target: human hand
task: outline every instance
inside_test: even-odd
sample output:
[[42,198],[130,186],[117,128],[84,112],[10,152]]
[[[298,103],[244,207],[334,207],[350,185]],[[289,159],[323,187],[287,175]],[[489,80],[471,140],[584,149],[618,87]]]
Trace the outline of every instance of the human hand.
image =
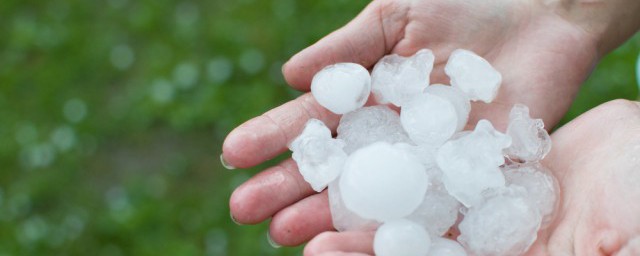
[[[558,178],[561,194],[561,200],[553,221],[549,228],[540,232],[537,240],[526,255],[614,255],[621,256],[640,255],[640,203],[640,159],[640,103],[617,100],[602,105],[580,116],[553,134],[554,148],[543,162]],[[346,253],[358,253],[373,254],[372,243],[374,234],[370,232],[325,232],[312,239],[305,249],[305,255],[342,255]]]
[[[313,75],[324,66],[338,62],[354,62],[370,67],[385,54],[394,53],[409,55],[422,48],[431,48],[437,58],[431,78],[432,83],[448,83],[443,68],[450,52],[457,48],[470,49],[488,59],[503,75],[503,83],[498,96],[492,104],[475,103],[469,121],[472,125],[482,118],[489,119],[496,127],[504,129],[510,109],[515,102],[528,105],[533,116],[543,119],[549,128],[555,125],[567,109],[579,86],[598,58],[596,40],[581,27],[570,22],[554,12],[555,8],[532,1],[497,1],[425,0],[421,1],[374,1],[353,21],[293,57],[283,68],[286,80],[297,89],[308,90]],[[230,200],[231,213],[237,222],[248,224],[258,223],[273,216],[270,229],[271,238],[281,245],[299,245],[319,233],[332,229],[326,193],[315,194],[298,173],[295,163],[289,159],[257,175],[236,189]],[[230,133],[223,146],[223,157],[229,165],[242,168],[251,167],[286,151],[286,146],[302,129],[309,118],[320,119],[334,130],[340,117],[320,107],[310,94],[306,94],[247,122]]]

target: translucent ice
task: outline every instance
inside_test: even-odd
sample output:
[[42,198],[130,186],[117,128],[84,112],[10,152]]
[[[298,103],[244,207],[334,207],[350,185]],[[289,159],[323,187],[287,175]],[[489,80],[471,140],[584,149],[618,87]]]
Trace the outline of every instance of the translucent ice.
[[542,226],[546,227],[552,218],[552,214],[556,206],[559,191],[557,182],[554,176],[543,166],[539,164],[525,164],[527,165],[509,166],[503,168],[507,184],[511,186],[518,186],[522,187],[526,190],[525,201],[531,205],[532,209],[539,211],[543,219]]
[[470,51],[461,49],[458,49],[452,52],[445,67],[445,73],[451,78],[451,85],[458,88],[467,94],[472,101],[481,100],[487,103],[491,103],[496,96],[502,80],[502,76],[491,64],[481,57]]
[[346,145],[344,150],[349,154],[357,149],[378,141],[384,141],[390,143],[405,142],[409,142],[408,136],[402,127],[400,121],[400,117],[398,113],[383,105],[376,105],[378,106],[365,107],[343,115],[337,130],[337,138],[345,141]]
[[345,163],[339,182],[340,189],[345,207],[364,218],[382,221],[400,218],[408,215],[415,210],[422,201],[429,182],[428,177],[420,161],[408,152],[385,142],[378,142],[357,150],[350,155]]
[[342,200],[339,186],[339,182],[336,180],[328,185],[328,197],[332,219],[333,225],[336,230],[341,231],[373,231],[381,224],[373,220],[364,219],[346,208]]
[[431,244],[431,240],[429,234],[419,225],[413,222],[403,219],[399,219],[386,222],[377,230],[374,239],[374,251],[376,256],[423,256],[428,255]]
[[330,130],[320,120],[314,119],[310,119],[307,123],[302,133],[290,144],[290,148],[293,152],[292,157],[296,162],[300,172],[306,181],[311,185],[314,190],[319,192],[323,190],[328,184],[339,176],[343,165],[347,158],[347,154],[342,150],[345,145],[343,141],[332,138]]
[[544,127],[544,122],[540,119],[532,119],[529,114],[529,110],[527,106],[520,104],[516,104],[512,109],[509,116],[510,120],[507,130],[507,134],[512,137],[512,145],[504,151],[510,156],[528,162],[542,160],[551,149],[551,139]]
[[351,63],[339,63],[326,67],[317,73],[312,80],[311,91],[314,97],[320,105],[337,114],[343,114],[354,110],[363,106],[366,102],[371,90],[371,77],[367,70],[359,64]]
[[429,233],[433,237],[441,236],[447,232],[455,223],[458,217],[459,210],[461,207],[460,203],[454,198],[448,194],[445,189],[433,185],[428,189],[423,201],[417,209],[410,215],[405,218],[412,221],[424,227]]
[[[430,171],[435,168],[437,169],[435,158],[437,150],[435,146],[423,144],[421,145],[416,145],[400,142],[393,145],[400,148],[401,148],[413,154],[418,158],[426,169],[430,179],[430,181],[432,177]],[[436,171],[440,174],[439,170]]]
[[400,117],[402,125],[409,136],[416,144],[427,144],[435,146],[441,145],[457,131],[458,123],[458,115],[455,107],[451,102],[446,99],[435,95],[422,93],[415,96],[402,107]]
[[467,256],[467,254],[462,246],[456,241],[440,237],[432,237],[431,246],[428,256]]
[[453,104],[456,109],[458,120],[458,125],[456,131],[460,131],[464,128],[467,123],[469,114],[471,109],[471,105],[468,97],[463,92],[458,89],[454,87],[440,84],[435,84],[427,87],[424,92],[428,94],[432,94],[444,98],[448,100]]
[[426,49],[422,49],[414,55],[410,57],[403,57],[396,54],[385,56],[376,64],[372,72],[372,90],[378,102],[383,103],[392,103],[397,106],[402,106],[404,103],[415,95],[421,93],[425,87],[429,85],[429,76],[433,68],[434,56],[430,50]]
[[516,196],[509,194],[503,194],[491,198],[477,207],[473,207],[469,209],[464,218],[458,227],[461,233],[457,240],[473,255],[483,256],[520,255],[526,251],[537,238],[537,231],[540,225],[541,217],[537,211],[531,209],[530,205],[521,197]]
[[487,189],[505,187],[505,182],[504,176],[498,167],[504,163],[504,158],[502,154],[502,150],[510,145],[511,139],[506,135],[501,133],[494,129],[490,122],[486,120],[480,120],[473,132],[463,134],[458,138],[447,141],[438,151],[436,157],[436,161],[443,174],[442,180],[448,192],[467,207],[474,206],[482,200],[482,192]]

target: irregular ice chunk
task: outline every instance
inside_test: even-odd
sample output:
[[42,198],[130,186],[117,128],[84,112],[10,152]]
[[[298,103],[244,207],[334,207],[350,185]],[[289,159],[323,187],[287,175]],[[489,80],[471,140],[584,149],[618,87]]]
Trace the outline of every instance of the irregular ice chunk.
[[400,218],[408,215],[415,210],[422,201],[429,182],[426,172],[418,159],[408,152],[385,142],[377,142],[353,152],[348,158],[344,165],[344,169],[339,180],[339,184],[343,201],[346,207],[363,218],[372,219],[383,222],[388,220]]
[[456,109],[451,102],[439,96],[421,93],[415,96],[403,106],[400,116],[402,125],[409,136],[417,145],[426,144],[434,146],[439,146],[452,136],[456,132],[458,125],[458,117]]
[[372,220],[362,218],[345,207],[340,193],[339,182],[340,181],[336,180],[328,185],[328,196],[329,202],[333,225],[335,229],[341,232],[346,231],[374,231],[380,224],[379,222]]
[[507,130],[507,134],[512,137],[512,145],[504,151],[508,154],[508,155],[528,162],[542,160],[551,149],[551,139],[548,133],[544,128],[544,122],[540,119],[532,119],[529,114],[529,110],[527,106],[520,104],[515,104],[511,111],[509,116],[510,120]]
[[481,57],[470,51],[461,49],[458,49],[452,52],[445,67],[445,73],[451,78],[451,85],[458,88],[467,94],[470,99],[475,101],[480,100],[489,103],[493,101],[497,94],[502,80],[502,76],[491,64]]
[[455,223],[458,217],[459,210],[461,207],[460,203],[454,198],[448,194],[444,188],[432,185],[427,191],[423,201],[413,213],[405,218],[412,221],[424,227],[429,233],[433,237],[443,236]]
[[376,256],[424,256],[428,254],[431,246],[431,240],[429,234],[419,225],[413,222],[403,219],[388,221],[384,223],[377,231],[374,238],[374,251]]
[[437,153],[436,158],[437,163],[443,173],[443,182],[448,192],[467,207],[474,206],[482,200],[482,192],[487,189],[505,187],[505,181],[504,176],[498,167],[504,163],[504,158],[502,154],[502,150],[510,145],[511,140],[508,136],[501,133],[494,129],[490,122],[486,120],[480,120],[473,132],[463,134],[457,139],[450,140],[440,147]]
[[400,121],[400,117],[398,113],[386,106],[382,105],[365,107],[343,115],[337,130],[337,138],[343,140],[346,144],[344,151],[349,154],[357,149],[378,141],[384,141],[392,144],[399,142],[410,142],[408,136],[402,127]]
[[320,120],[314,119],[310,119],[307,123],[302,133],[290,144],[290,148],[293,152],[292,157],[296,162],[299,170],[304,178],[312,187],[316,191],[320,192],[332,181],[337,178],[342,170],[342,167],[348,155],[342,150],[345,145],[343,141],[332,138],[330,130]]
[[467,256],[467,254],[463,247],[456,241],[440,237],[432,237],[432,241],[430,250],[428,256]]
[[403,57],[396,54],[385,56],[376,64],[372,72],[372,90],[378,102],[384,104],[390,102],[397,106],[401,106],[407,101],[415,95],[421,93],[425,87],[429,85],[429,76],[433,68],[434,56],[430,50],[426,49],[422,49],[414,55],[410,57]]
[[326,67],[317,73],[313,78],[311,86],[311,92],[320,105],[337,114],[343,114],[354,110],[363,106],[366,102],[371,90],[371,77],[367,70],[359,64],[351,63],[339,63]]
[[526,251],[537,238],[537,231],[540,225],[541,217],[539,213],[531,208],[524,198],[507,193],[490,198],[478,207],[471,207],[459,225],[460,235],[457,240],[473,255],[483,256],[520,255]]
[[428,94],[432,94],[446,99],[450,101],[454,106],[456,110],[458,118],[458,125],[456,131],[460,131],[464,129],[464,128],[467,123],[469,114],[471,109],[471,105],[468,97],[463,92],[458,89],[454,87],[440,84],[435,84],[427,87],[424,92]]
[[507,166],[503,168],[507,184],[511,186],[518,186],[523,187],[526,191],[526,196],[523,198],[531,205],[532,209],[539,211],[543,218],[542,225],[543,229],[548,225],[552,218],[552,213],[556,207],[559,191],[558,185],[554,176],[550,174],[550,171],[540,164],[525,164],[527,165],[511,166]]

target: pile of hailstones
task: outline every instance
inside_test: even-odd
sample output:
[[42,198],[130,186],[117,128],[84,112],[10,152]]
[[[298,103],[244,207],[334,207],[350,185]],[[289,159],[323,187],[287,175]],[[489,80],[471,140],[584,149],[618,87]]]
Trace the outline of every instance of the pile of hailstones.
[[[536,241],[538,231],[548,225],[557,200],[558,190],[555,178],[539,162],[550,150],[551,142],[541,119],[531,119],[527,106],[516,104],[511,110],[506,134],[496,130],[488,120],[480,120],[472,131],[464,131],[471,107],[470,101],[491,102],[496,96],[502,80],[501,74],[484,59],[470,51],[459,49],[452,53],[445,67],[452,86],[437,84],[429,85],[429,76],[433,68],[434,56],[430,50],[424,49],[409,57],[390,55],[382,58],[375,66],[371,74],[362,66],[352,63],[340,63],[326,67],[314,76],[311,87],[312,94],[321,106],[341,116],[336,139],[324,123],[315,119],[309,120],[301,134],[289,146],[305,180],[318,192],[327,187],[333,223],[338,231],[375,231],[374,250],[377,255],[521,255]],[[363,107],[371,92],[381,105]],[[455,230],[460,231],[456,241],[448,238]],[[401,108],[399,113],[388,107],[389,103]]]

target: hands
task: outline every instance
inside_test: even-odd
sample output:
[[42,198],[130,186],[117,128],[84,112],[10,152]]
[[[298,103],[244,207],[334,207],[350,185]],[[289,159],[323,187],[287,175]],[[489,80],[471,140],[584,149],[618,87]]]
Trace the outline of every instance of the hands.
[[[540,232],[537,240],[526,255],[614,255],[623,256],[640,254],[640,210],[640,187],[636,184],[640,183],[640,132],[640,103],[619,100],[604,104],[582,115],[553,134],[554,147],[544,162],[558,178],[562,198],[554,220],[549,228]],[[348,233],[325,232],[313,239],[305,249],[305,255],[339,255],[343,252],[354,252],[373,254],[372,249],[373,234],[352,232]]]
[[[284,76],[292,86],[301,90],[308,90],[313,75],[324,66],[338,62],[354,62],[370,67],[385,54],[394,53],[409,55],[422,48],[431,48],[437,58],[431,78],[432,83],[449,83],[442,69],[450,52],[458,48],[470,49],[486,58],[503,74],[503,83],[497,99],[491,104],[476,103],[473,107],[469,123],[474,124],[481,118],[489,119],[499,128],[505,129],[509,110],[514,103],[523,103],[530,107],[532,116],[543,118],[548,127],[553,127],[567,110],[580,85],[598,58],[598,40],[587,30],[556,13],[555,7],[533,2],[504,0],[496,1],[427,0],[423,1],[383,1],[373,1],[355,20],[293,57],[283,68]],[[236,189],[230,200],[231,213],[237,222],[249,224],[258,223],[272,217],[270,232],[272,240],[283,245],[298,245],[325,231],[333,230],[325,191],[317,195],[301,177],[294,162],[289,159],[260,173]],[[310,94],[306,94],[245,123],[230,133],[223,146],[223,158],[232,166],[244,168],[256,165],[285,151],[286,145],[299,133],[309,118],[318,118],[335,130],[340,117],[320,107]],[[371,234],[346,234],[323,235],[315,239],[338,239],[342,241],[359,240],[359,235],[371,236]],[[371,248],[365,244],[361,248]]]

